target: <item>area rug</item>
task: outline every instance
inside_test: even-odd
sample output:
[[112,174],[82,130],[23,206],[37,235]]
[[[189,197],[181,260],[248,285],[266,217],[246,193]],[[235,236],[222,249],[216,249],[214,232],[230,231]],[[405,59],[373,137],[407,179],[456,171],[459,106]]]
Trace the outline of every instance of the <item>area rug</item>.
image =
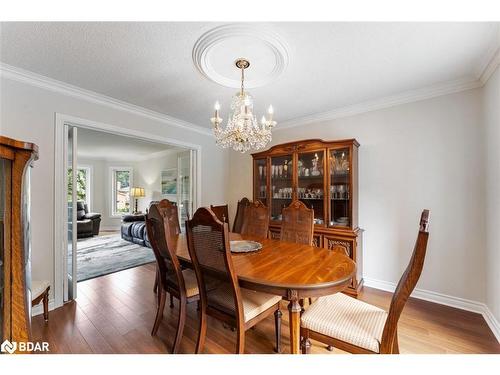
[[77,279],[79,282],[141,265],[155,261],[154,255],[151,248],[139,245],[123,240],[118,233],[117,234],[107,235],[78,240],[77,249]]

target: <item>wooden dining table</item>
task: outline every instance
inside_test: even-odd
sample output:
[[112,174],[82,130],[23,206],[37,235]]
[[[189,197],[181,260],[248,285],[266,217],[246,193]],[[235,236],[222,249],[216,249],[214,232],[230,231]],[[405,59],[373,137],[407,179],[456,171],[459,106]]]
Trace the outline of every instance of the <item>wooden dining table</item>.
[[[259,239],[230,232],[230,240],[253,240],[262,244],[262,248],[256,252],[244,253],[232,253],[232,259],[238,278],[240,287],[281,296],[288,301],[290,336],[290,353],[295,354],[300,353],[300,322],[301,306],[299,301],[310,297],[318,297],[333,294],[344,290],[350,283],[356,271],[356,264],[345,254],[322,248],[270,239]],[[175,240],[176,253],[181,264],[188,267],[192,267],[185,234],[180,234]]]

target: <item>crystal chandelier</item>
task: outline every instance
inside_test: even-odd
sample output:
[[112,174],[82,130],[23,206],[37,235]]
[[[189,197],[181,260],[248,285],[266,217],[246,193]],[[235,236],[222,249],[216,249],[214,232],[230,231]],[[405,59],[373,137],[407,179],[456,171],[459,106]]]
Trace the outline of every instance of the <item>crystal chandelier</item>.
[[217,144],[224,148],[232,147],[235,150],[243,153],[249,150],[258,150],[264,148],[272,139],[271,130],[277,123],[273,119],[273,109],[272,105],[269,106],[267,119],[264,115],[259,124],[256,117],[253,113],[253,98],[249,93],[244,90],[244,72],[250,65],[249,61],[243,58],[239,58],[235,63],[236,67],[241,70],[241,90],[232,98],[231,107],[232,113],[225,128],[220,127],[223,120],[219,115],[220,105],[218,101],[215,104],[215,115],[210,119],[213,125],[213,129]]

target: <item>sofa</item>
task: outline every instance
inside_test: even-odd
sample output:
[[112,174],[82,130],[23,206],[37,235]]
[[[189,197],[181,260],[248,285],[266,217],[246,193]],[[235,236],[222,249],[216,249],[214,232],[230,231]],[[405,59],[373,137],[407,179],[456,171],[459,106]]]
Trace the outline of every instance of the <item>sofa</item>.
[[83,238],[95,236],[99,234],[100,225],[101,219],[101,213],[92,213],[88,212],[88,206],[84,202],[78,201],[77,204],[77,238]]
[[147,234],[146,226],[145,221],[145,215],[125,215],[122,217],[121,232],[121,238],[128,241],[144,246],[151,247]]

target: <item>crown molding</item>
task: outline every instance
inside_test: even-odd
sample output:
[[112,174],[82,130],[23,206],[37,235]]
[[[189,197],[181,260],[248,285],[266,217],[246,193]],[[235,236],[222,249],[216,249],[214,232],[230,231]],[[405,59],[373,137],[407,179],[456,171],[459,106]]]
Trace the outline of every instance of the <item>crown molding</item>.
[[186,130],[193,131],[205,135],[213,135],[210,129],[188,122],[139,106],[88,90],[60,81],[26,70],[3,63],[0,63],[0,76],[9,79],[21,82],[65,95],[74,97],[94,103],[107,106],[116,109],[124,111],[140,116],[144,117]]
[[465,79],[451,81],[415,90],[406,91],[395,95],[389,96],[383,98],[337,108],[330,111],[314,114],[282,122],[273,130],[278,131],[313,123],[323,122],[373,111],[409,103],[458,92],[481,87],[482,83],[477,79]]
[[479,79],[482,85],[485,85],[489,79],[493,74],[497,68],[500,64],[500,47],[498,47],[495,52],[491,55],[488,61],[484,66],[479,77]]
[[492,75],[498,66],[500,62],[500,25],[496,25],[496,37],[481,61],[476,71],[477,76],[484,86],[488,80]]

